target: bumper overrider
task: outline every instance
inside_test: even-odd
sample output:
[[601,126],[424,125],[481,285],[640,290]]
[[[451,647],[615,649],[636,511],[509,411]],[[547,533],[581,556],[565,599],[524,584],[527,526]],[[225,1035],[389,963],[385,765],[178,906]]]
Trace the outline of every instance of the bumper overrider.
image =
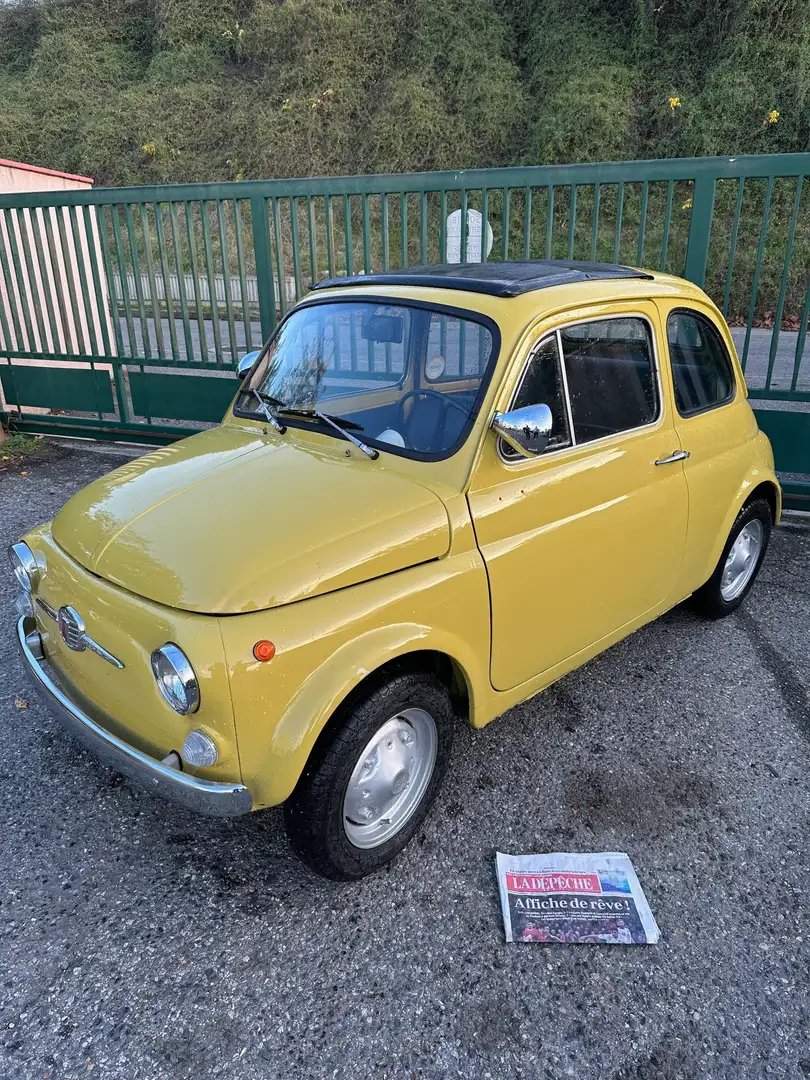
[[219,817],[239,816],[252,810],[252,793],[242,784],[209,781],[189,774],[172,765],[148,756],[104,729],[75,704],[49,674],[40,635],[36,630],[25,632],[26,617],[21,617],[17,624],[18,641],[28,674],[36,690],[63,725],[87,749],[101,762],[134,781],[148,791],[194,812]]

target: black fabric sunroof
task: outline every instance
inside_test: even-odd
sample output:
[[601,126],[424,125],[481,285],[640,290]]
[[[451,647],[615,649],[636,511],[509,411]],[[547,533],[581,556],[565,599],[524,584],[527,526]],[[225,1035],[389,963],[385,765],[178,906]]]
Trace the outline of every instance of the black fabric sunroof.
[[652,280],[652,275],[640,270],[620,265],[561,260],[527,260],[490,263],[451,264],[413,267],[386,272],[335,278],[319,282],[312,287],[317,290],[334,287],[370,285],[400,285],[423,286],[479,292],[501,297],[512,297],[549,287],[586,281],[632,278]]

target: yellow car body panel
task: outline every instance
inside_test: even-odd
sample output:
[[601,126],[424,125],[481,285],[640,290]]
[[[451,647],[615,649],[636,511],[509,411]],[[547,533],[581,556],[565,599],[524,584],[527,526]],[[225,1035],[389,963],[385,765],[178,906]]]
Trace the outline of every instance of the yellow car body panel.
[[[91,653],[71,653],[60,641],[52,619],[38,607],[36,621],[52,665],[93,715],[157,759],[180,747],[188,731],[201,728],[217,740],[221,759],[200,776],[244,782],[256,808],[280,803],[291,794],[322,729],[362,680],[385,664],[417,652],[446,657],[472,724],[479,727],[688,596],[710,577],[740,506],[756,486],[766,482],[780,506],[770,444],[757,428],[730,335],[719,313],[701,290],[681,280],[656,273],[651,279],[601,280],[558,286],[510,298],[420,286],[354,286],[318,296],[406,298],[480,312],[498,324],[500,353],[475,422],[461,448],[444,460],[425,462],[383,452],[374,462],[355,447],[322,431],[290,427],[283,437],[262,421],[227,414],[222,426],[122,467],[75,496],[52,522],[24,538],[48,567],[38,592],[49,607],[72,604],[82,611],[89,633],[126,664],[119,672]],[[500,457],[491,424],[494,413],[508,408],[528,354],[541,337],[566,324],[632,313],[649,321],[656,345],[660,409],[654,424],[538,458],[507,462]],[[719,327],[733,360],[737,387],[733,402],[686,420],[676,413],[666,337],[666,313],[683,306],[702,311]],[[201,709],[186,717],[175,715],[157,691],[149,664],[150,652],[169,640],[181,645],[200,678]],[[265,638],[277,649],[270,663],[255,660],[252,647]],[[654,462],[684,449],[692,456],[660,469]]]

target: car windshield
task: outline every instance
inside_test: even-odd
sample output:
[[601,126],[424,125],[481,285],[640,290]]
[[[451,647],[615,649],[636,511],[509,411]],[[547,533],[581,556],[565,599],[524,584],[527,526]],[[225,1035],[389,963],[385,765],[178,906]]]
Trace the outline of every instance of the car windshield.
[[237,400],[237,414],[261,417],[267,407],[285,424],[318,425],[320,431],[340,438],[336,429],[315,414],[321,413],[371,446],[410,457],[434,460],[451,455],[463,442],[475,418],[495,361],[499,337],[494,322],[481,315],[457,309],[407,303],[392,304],[366,300],[309,303],[291,313],[271,340]]

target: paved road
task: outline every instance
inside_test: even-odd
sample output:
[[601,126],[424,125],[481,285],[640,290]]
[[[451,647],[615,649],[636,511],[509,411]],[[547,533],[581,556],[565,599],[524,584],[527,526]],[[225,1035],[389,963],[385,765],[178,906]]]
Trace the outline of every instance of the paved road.
[[[808,835],[810,532],[782,528],[776,535],[767,567],[744,612],[714,625],[678,609],[479,733],[461,731],[444,793],[416,842],[387,873],[343,888],[314,878],[289,855],[277,810],[232,823],[197,819],[150,798],[81,753],[34,701],[21,710],[14,699],[31,699],[10,641],[12,590],[7,574],[0,581],[0,604],[7,629],[0,644],[0,882],[0,1075],[5,1080],[179,1080],[215,1076],[246,1080],[297,1078],[601,1080],[800,1080],[810,1074],[808,995]],[[663,933],[658,947],[505,946],[492,868],[494,850],[625,850],[630,853]],[[0,477],[3,540],[52,514],[72,491],[118,462],[99,454],[67,450],[49,460]]]

